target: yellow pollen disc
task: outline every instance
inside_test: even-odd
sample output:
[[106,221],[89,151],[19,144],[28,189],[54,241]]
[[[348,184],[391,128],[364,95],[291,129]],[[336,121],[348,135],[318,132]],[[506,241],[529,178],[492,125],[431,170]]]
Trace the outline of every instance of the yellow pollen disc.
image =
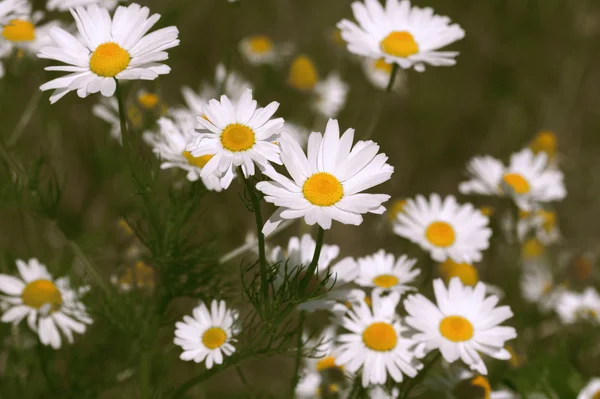
[[120,229],[127,235],[133,235],[134,233],[134,232],[126,221],[122,218],[120,220],[119,218],[118,225]]
[[453,227],[449,223],[440,221],[435,221],[428,226],[425,233],[426,237],[434,246],[441,247],[447,247],[452,245],[455,241],[455,233]]
[[333,205],[342,199],[344,193],[342,184],[340,182],[335,176],[325,172],[320,172],[315,174],[314,174],[306,180],[303,186],[303,196],[312,204],[318,206],[329,206]]
[[530,217],[531,216],[531,212],[527,211],[519,210],[518,212],[520,220],[521,219],[526,219]]
[[251,149],[255,143],[255,134],[253,130],[246,126],[237,123],[228,125],[221,134],[221,142],[224,148],[232,152],[239,152]]
[[224,330],[218,327],[209,328],[203,335],[202,340],[203,344],[209,349],[215,349],[220,347],[226,342],[227,336]]
[[415,41],[413,35],[406,31],[393,31],[381,41],[380,46],[382,51],[393,56],[400,57],[407,57],[411,55],[419,53],[419,46]]
[[520,195],[527,194],[530,190],[530,185],[524,177],[519,174],[515,173],[508,173],[503,176],[503,181],[512,188],[515,193]]
[[342,33],[340,29],[336,29],[332,32],[331,36],[333,43],[340,46],[344,46],[346,43],[342,36]]
[[557,139],[556,135],[552,132],[548,131],[539,132],[530,144],[529,147],[534,153],[544,152],[551,158],[555,157],[557,150]]
[[35,28],[33,24],[29,21],[17,19],[13,19],[3,28],[2,35],[6,40],[14,42],[21,42],[32,41],[36,38],[35,32]]
[[537,210],[537,215],[541,217],[543,219],[543,223],[542,225],[543,229],[547,232],[549,232],[554,229],[557,223],[557,216],[555,212],[551,211],[539,210],[538,212]]
[[474,331],[472,324],[465,318],[461,316],[446,316],[440,323],[439,328],[440,332],[444,337],[453,342],[461,342],[470,340],[473,337]]
[[318,81],[318,74],[314,64],[308,57],[300,55],[294,60],[290,68],[288,79],[289,85],[298,90],[307,91],[314,88]]
[[396,200],[390,208],[389,207],[388,216],[389,220],[393,222],[394,221],[396,220],[398,214],[403,212],[405,207],[407,203],[407,200],[402,199],[400,200]]
[[397,277],[393,275],[385,274],[381,275],[377,275],[373,280],[373,283],[379,287],[384,288],[389,288],[396,285],[399,281]]
[[92,54],[89,62],[90,70],[97,75],[104,77],[114,77],[126,69],[130,62],[130,56],[128,52],[119,45],[113,42],[100,44]]
[[21,297],[24,305],[28,306],[35,309],[39,309],[45,305],[50,304],[52,311],[59,309],[62,304],[62,295],[56,286],[51,280],[41,279],[30,282],[26,285],[21,294]]
[[210,160],[214,155],[212,154],[203,155],[198,157],[194,157],[189,151],[184,151],[182,154],[189,164],[196,167],[203,168]]
[[600,399],[600,390],[595,393],[594,394],[591,399]]
[[481,376],[477,376],[472,379],[471,382],[472,385],[481,387],[484,391],[484,399],[490,399],[491,393],[491,387],[488,380],[485,377]]
[[273,43],[268,37],[263,35],[256,36],[252,37],[247,41],[252,52],[258,54],[264,54],[270,52],[273,48]]
[[467,263],[457,263],[450,259],[449,259],[440,265],[439,272],[447,283],[454,277],[458,277],[464,285],[473,286],[478,282],[478,272],[476,268],[472,265]]
[[513,367],[518,367],[521,365],[521,361],[520,357],[516,352],[513,347],[509,344],[508,343],[505,347],[506,350],[510,353],[511,357],[509,360],[509,364]]
[[381,322],[377,322],[368,326],[364,331],[362,335],[363,341],[368,348],[375,351],[389,351],[395,348],[397,343],[397,333],[391,324]]
[[335,357],[331,356],[328,356],[318,361],[316,367],[317,371],[321,371],[329,369],[336,368],[343,369],[343,367],[335,365]]
[[364,301],[370,308],[372,305],[372,301],[370,297],[366,296],[364,299]]
[[544,247],[538,239],[534,238],[530,238],[523,244],[522,249],[522,256],[527,259],[535,258],[541,256],[544,252]]
[[152,268],[144,263],[145,262],[138,261],[134,267],[127,269],[123,275],[119,278],[119,282],[121,285],[134,286],[140,288],[146,287],[151,288],[154,286],[154,272]]
[[127,110],[127,112],[128,118],[132,125],[137,128],[141,127],[143,121],[141,112],[138,107],[134,106],[129,106]]
[[485,216],[489,217],[493,215],[494,211],[495,210],[491,207],[486,207],[484,206],[479,209],[481,213]]
[[386,62],[385,61],[382,57],[375,62],[374,67],[376,70],[380,70],[385,72],[389,74],[391,74],[392,70],[392,65]]
[[148,109],[154,109],[159,102],[159,98],[158,95],[151,93],[143,93],[138,96],[138,101],[143,108]]

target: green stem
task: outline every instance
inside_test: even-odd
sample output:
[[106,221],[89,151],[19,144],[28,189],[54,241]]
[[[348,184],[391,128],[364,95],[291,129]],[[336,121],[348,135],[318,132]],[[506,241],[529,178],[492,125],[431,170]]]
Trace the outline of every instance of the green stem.
[[296,352],[295,362],[294,373],[291,386],[291,391],[290,398],[295,398],[295,393],[296,387],[299,381],[299,372],[301,363],[303,346],[303,339],[302,341],[303,333],[303,327],[305,319],[305,311],[300,311],[300,319],[298,329],[297,347]]
[[381,116],[384,107],[385,101],[388,95],[392,90],[399,67],[395,62],[392,67],[388,84],[384,93],[380,98],[377,105],[373,118],[367,130],[367,132],[364,138],[366,140],[372,136]]
[[125,151],[128,161],[130,160],[132,144],[132,141],[127,128],[127,122],[126,113],[124,107],[124,103],[122,93],[119,82],[115,78],[116,86],[115,97],[116,97],[118,104],[119,117],[122,142],[123,147]]
[[110,290],[102,277],[96,266],[87,255],[86,256],[77,243],[67,237],[57,223],[56,225],[58,230],[63,236],[68,245],[78,258],[85,269],[96,283],[104,292],[109,300],[111,298],[110,294]]
[[418,383],[422,381],[428,372],[441,356],[441,353],[438,351],[434,356],[424,367],[417,375],[416,377],[412,379],[407,381],[406,388],[402,391],[404,391],[399,398],[404,399],[408,398],[411,391]]
[[40,367],[45,380],[47,385],[50,392],[55,393],[57,392],[56,388],[48,370],[47,359],[44,352],[44,348],[42,343],[38,340],[36,347],[36,351],[38,355],[40,362]]
[[140,358],[140,390],[142,399],[150,399],[151,397],[150,383],[151,375],[151,369],[152,353],[151,348],[142,348],[142,352]]
[[236,365],[235,368],[236,371],[240,380],[247,391],[249,397],[252,397],[252,390],[249,384],[248,380],[239,365]]
[[252,183],[251,178],[245,178],[244,180],[248,194],[250,197],[255,217],[257,231],[259,255],[260,274],[261,282],[261,294],[264,301],[265,309],[267,309],[266,303],[267,304],[269,297],[267,269],[267,264],[265,246],[265,239],[262,231],[263,225],[263,221],[260,206],[260,202],[258,196],[257,196]]
[[18,122],[14,130],[6,142],[9,147],[14,147],[21,136],[25,128],[31,119],[37,107],[42,96],[42,90],[36,90],[34,95],[32,95],[28,103],[24,112]]
[[324,229],[319,226],[317,237],[315,250],[313,256],[313,258],[307,270],[306,274],[302,280],[300,286],[300,292],[304,293],[316,271],[319,259],[322,248],[324,237]]

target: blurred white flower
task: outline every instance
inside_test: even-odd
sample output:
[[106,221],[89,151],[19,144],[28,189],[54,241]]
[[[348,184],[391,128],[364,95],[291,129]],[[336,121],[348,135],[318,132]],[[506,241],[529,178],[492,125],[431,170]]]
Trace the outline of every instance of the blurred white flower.
[[600,397],[600,378],[592,378],[588,383],[581,391],[578,395],[576,399],[596,399]]
[[318,114],[328,118],[335,118],[343,108],[345,106],[349,90],[349,85],[343,81],[341,79],[337,73],[332,73],[325,79],[315,84],[314,91],[314,99],[311,104],[314,111]]
[[592,287],[588,288],[582,293],[567,291],[561,293],[556,302],[556,311],[562,322],[566,324],[572,324],[581,320],[590,320],[596,323],[600,323],[600,296],[596,290]]
[[425,64],[436,66],[447,66],[454,65],[458,52],[438,51],[437,50],[463,38],[466,33],[456,24],[450,24],[450,18],[443,16],[435,15],[431,8],[411,7],[409,0],[387,0],[384,8],[378,0],[365,0],[364,3],[356,1],[352,3],[352,10],[358,24],[345,19],[338,23],[338,27],[342,32],[342,39],[347,42],[347,49],[352,53],[375,59],[383,58],[389,64],[395,63],[405,70],[413,67],[420,72],[425,69]]
[[547,262],[526,262],[523,268],[523,272],[520,283],[522,295],[525,300],[529,302],[538,304],[542,311],[549,311],[554,308],[561,293],[561,289],[555,287],[554,280],[552,273]]
[[[67,11],[73,8],[81,6],[87,6],[92,4],[96,4],[101,7],[105,8],[109,10],[113,10],[119,2],[119,0],[48,0],[46,4],[46,9],[50,11]],[[127,0],[123,0],[124,3]]]
[[247,62],[253,65],[272,64],[276,62],[279,58],[277,47],[273,42],[271,38],[265,35],[256,35],[242,39],[239,45],[239,48],[241,53]]

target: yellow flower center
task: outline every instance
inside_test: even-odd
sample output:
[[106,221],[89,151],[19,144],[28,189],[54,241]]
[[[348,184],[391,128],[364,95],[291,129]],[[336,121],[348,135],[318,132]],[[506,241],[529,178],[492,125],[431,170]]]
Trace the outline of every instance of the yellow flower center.
[[14,42],[21,42],[32,41],[36,38],[35,32],[35,28],[32,22],[24,20],[17,19],[13,19],[3,28],[2,35],[6,40]]
[[391,74],[392,70],[392,65],[386,62],[385,61],[382,57],[375,62],[374,67],[376,70],[380,70],[389,74]]
[[303,195],[311,204],[319,206],[329,206],[333,205],[342,199],[344,193],[342,183],[334,176],[325,172],[321,172],[314,174],[306,180],[303,186]]
[[377,275],[373,280],[373,283],[379,287],[384,288],[389,288],[396,285],[399,281],[397,277],[393,275],[387,274]]
[[344,46],[346,43],[342,36],[342,33],[340,29],[336,29],[332,32],[331,36],[333,43],[340,46]]
[[127,110],[127,113],[129,121],[131,122],[133,126],[137,128],[141,127],[143,121],[141,112],[138,107],[134,106],[129,106]]
[[232,152],[242,152],[251,149],[255,143],[255,134],[253,130],[246,126],[235,123],[227,126],[221,134],[221,142],[224,148]]
[[299,90],[306,91],[313,89],[318,81],[318,76],[316,68],[313,62],[306,56],[301,55],[296,58],[291,65],[288,80],[289,85]]
[[598,390],[592,397],[592,399],[600,399],[600,390]]
[[407,57],[411,55],[419,53],[419,47],[412,34],[406,31],[393,31],[381,41],[380,46],[382,51],[393,56],[400,57]]
[[461,342],[470,340],[473,337],[474,331],[472,324],[465,318],[461,316],[446,316],[440,323],[439,328],[440,332],[444,337],[453,342]]
[[158,95],[151,93],[143,93],[138,96],[138,101],[142,107],[149,110],[155,108],[158,103],[159,103],[159,99]]
[[203,155],[198,157],[194,157],[189,151],[184,151],[182,154],[189,164],[196,167],[203,168],[210,160],[214,155],[212,154]]
[[396,200],[393,204],[389,209],[388,213],[388,217],[391,222],[394,222],[396,219],[398,214],[403,212],[405,207],[407,203],[407,200],[403,199],[399,200]]
[[397,333],[391,324],[383,322],[377,322],[368,326],[364,331],[362,335],[363,342],[369,349],[382,352],[389,351],[395,348],[397,343]]
[[130,62],[130,56],[128,52],[115,42],[108,42],[106,43],[100,44],[92,54],[89,62],[90,70],[97,75],[104,77],[114,77],[127,68]]
[[464,285],[473,286],[478,282],[478,272],[476,268],[472,265],[467,263],[457,263],[450,259],[447,259],[444,263],[440,264],[440,273],[446,282],[450,281],[453,277],[458,277]]
[[224,330],[218,327],[209,328],[203,335],[202,340],[203,344],[209,349],[215,349],[220,347],[226,342],[227,336]]
[[485,216],[489,217],[493,215],[494,211],[495,210],[491,207],[488,207],[484,206],[479,209],[481,213]]
[[522,256],[527,259],[535,258],[541,256],[544,252],[544,247],[538,239],[534,238],[530,238],[523,244],[522,249]]
[[552,211],[538,210],[537,215],[541,217],[543,219],[542,228],[547,232],[548,232],[552,231],[555,227],[557,223],[557,217],[556,213]]
[[134,267],[127,269],[123,275],[119,280],[120,285],[134,286],[140,288],[146,287],[150,288],[154,287],[154,272],[152,268],[144,263],[145,262],[138,261]]
[[39,309],[47,304],[51,306],[51,311],[58,310],[62,304],[62,297],[61,293],[52,281],[44,279],[40,279],[31,282],[26,285],[21,294],[21,297],[24,305],[28,306],[35,309]]
[[505,349],[509,352],[511,356],[509,360],[509,364],[513,367],[518,368],[521,364],[521,359],[520,357],[515,350],[510,344],[505,345]]
[[486,377],[480,376],[479,376],[472,378],[471,383],[473,386],[477,386],[482,388],[484,392],[484,399],[490,399],[491,395],[491,387]]
[[425,233],[426,237],[434,246],[441,247],[447,247],[452,245],[455,241],[455,233],[453,227],[449,223],[440,221],[435,221],[428,226]]
[[528,193],[530,190],[530,185],[524,177],[519,174],[515,173],[508,173],[503,176],[503,180],[506,184],[510,186],[515,193],[520,195]]
[[343,370],[343,367],[339,366],[335,364],[335,357],[333,356],[327,356],[317,362],[316,367],[317,371],[324,371],[324,370],[337,368],[338,369]]
[[126,221],[125,219],[121,218],[120,220],[119,218],[118,225],[120,229],[127,235],[133,235],[134,233],[133,229],[132,229]]
[[557,139],[556,135],[552,132],[548,131],[543,131],[538,134],[530,144],[529,147],[534,153],[545,152],[549,158],[553,158],[556,154],[557,150]]
[[271,40],[267,36],[261,35],[252,37],[248,40],[249,46],[252,52],[258,54],[264,54],[270,52],[273,48],[273,44]]

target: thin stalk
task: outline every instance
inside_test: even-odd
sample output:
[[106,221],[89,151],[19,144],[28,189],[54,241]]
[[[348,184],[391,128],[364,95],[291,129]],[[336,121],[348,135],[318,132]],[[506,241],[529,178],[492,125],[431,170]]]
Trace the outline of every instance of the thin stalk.
[[244,182],[249,196],[250,196],[255,217],[257,231],[259,255],[260,274],[261,282],[261,294],[264,300],[265,310],[268,299],[268,291],[267,266],[264,235],[262,231],[263,225],[263,220],[260,207],[260,202],[250,178],[244,178]]
[[71,249],[79,259],[84,268],[100,288],[102,289],[109,299],[111,298],[110,294],[110,290],[106,284],[99,271],[95,264],[89,258],[81,249],[77,243],[67,237],[57,224],[56,225],[58,230],[61,234]]
[[403,392],[399,398],[404,399],[408,398],[411,391],[418,383],[422,381],[428,372],[441,356],[441,353],[438,351],[430,361],[424,367],[417,375],[416,377],[407,381],[406,387]]
[[366,134],[364,138],[366,140],[372,136],[381,116],[386,99],[388,95],[392,90],[399,67],[398,64],[394,63],[392,69],[386,90],[379,100],[371,122],[367,130]]
[[44,352],[44,347],[39,339],[36,346],[36,351],[39,358],[41,371],[48,386],[48,390],[53,393],[56,393],[56,388],[48,370],[47,359]]
[[252,390],[249,384],[248,380],[239,365],[236,365],[235,368],[236,371],[240,380],[245,388],[248,392],[246,393],[250,394],[249,397],[253,397],[250,395],[252,394]]
[[127,126],[127,121],[122,92],[119,83],[117,79],[115,79],[116,85],[115,97],[116,97],[118,104],[118,108],[120,124],[121,135],[123,148],[124,148],[126,157],[128,162],[130,162],[131,158],[132,140],[129,132]]
[[7,144],[10,148],[16,145],[24,130],[36,110],[42,95],[42,90],[35,90],[35,93],[31,97],[27,106],[11,135],[7,140]]
[[312,260],[307,270],[306,274],[302,280],[300,286],[300,292],[304,293],[316,271],[319,259],[322,248],[324,237],[324,230],[320,225],[317,235],[316,245]]
[[299,372],[301,363],[303,346],[302,338],[303,336],[303,327],[305,319],[305,311],[300,311],[300,319],[298,329],[297,347],[296,352],[295,362],[294,373],[291,386],[291,391],[290,398],[295,398],[295,393],[296,387],[299,381]]
[[150,348],[142,348],[142,353],[140,357],[140,390],[142,399],[150,399],[151,397],[150,383],[151,371],[151,364],[152,356]]

